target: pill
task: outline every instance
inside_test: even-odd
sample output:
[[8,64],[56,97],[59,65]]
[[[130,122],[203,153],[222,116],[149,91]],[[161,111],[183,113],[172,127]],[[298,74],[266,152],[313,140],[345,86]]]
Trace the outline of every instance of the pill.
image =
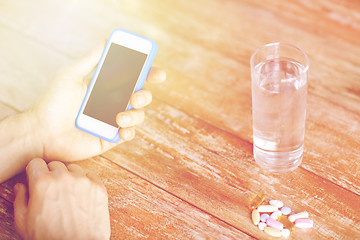
[[289,215],[291,213],[291,209],[289,207],[285,206],[281,208],[281,213],[282,211],[283,215]]
[[262,230],[262,232],[267,225],[265,222],[260,222],[258,225],[259,230]]
[[281,230],[283,229],[283,224],[280,222],[271,218],[267,219],[266,223],[267,225],[276,229]]
[[262,215],[261,213],[260,219],[262,222],[266,222],[266,221],[270,216],[268,214],[264,213]]
[[[301,212],[296,214],[290,215],[288,219],[292,222],[293,222],[297,219],[302,218],[308,218],[309,216],[308,212],[304,211],[305,212]],[[259,211],[260,213],[260,210]]]
[[278,208],[280,208],[284,206],[283,202],[282,202],[279,200],[270,200],[270,205],[273,205],[277,207]]
[[249,206],[250,209],[255,209],[264,201],[265,197],[265,195],[263,194],[259,194],[256,196],[250,201]]
[[282,235],[281,231],[277,229],[270,227],[265,227],[264,230],[264,232],[271,236],[276,237],[281,237]]
[[288,229],[284,229],[282,230],[281,231],[282,237],[289,237],[290,235],[290,231]]
[[309,219],[299,218],[301,219],[296,219],[295,222],[295,227],[300,228],[312,228],[313,226],[313,220]]
[[288,218],[286,216],[282,215],[283,216],[278,217],[277,221],[281,222],[283,225],[284,229],[287,229],[291,231],[291,232],[295,230],[295,226],[294,223],[290,222]]
[[277,220],[279,216],[280,217],[282,214],[283,213],[279,210],[278,210],[274,212],[270,215],[270,219],[271,218],[275,220]]
[[258,207],[258,211],[261,212],[274,212],[278,210],[279,209],[275,206],[271,205],[261,205],[259,206]]
[[252,212],[252,220],[254,224],[254,225],[258,225],[260,221],[260,214],[258,210],[256,209],[255,208]]

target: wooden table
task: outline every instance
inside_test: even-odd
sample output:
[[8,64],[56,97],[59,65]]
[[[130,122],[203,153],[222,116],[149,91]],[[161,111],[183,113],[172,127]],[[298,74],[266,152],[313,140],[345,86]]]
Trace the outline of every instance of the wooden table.
[[[100,175],[108,189],[113,239],[272,239],[251,223],[248,202],[256,193],[266,193],[266,199],[281,199],[296,212],[307,210],[314,221],[314,229],[305,231],[297,228],[291,235],[291,239],[360,239],[360,22],[360,1],[323,0],[315,1],[234,0],[154,1],[127,0],[27,1],[0,1],[0,118],[29,109],[58,69],[90,51],[114,29],[120,27],[134,31],[154,39],[160,47],[154,65],[167,70],[168,80],[160,85],[147,86],[153,93],[153,102],[146,110],[146,120],[137,130],[137,138],[97,157],[78,162],[81,166]],[[302,165],[294,171],[282,174],[272,174],[264,171],[255,164],[252,152],[252,129],[250,71],[249,60],[253,51],[263,44],[276,41],[293,43],[303,48],[311,58],[304,158]],[[13,184],[26,181],[22,174],[0,185],[0,239],[18,239],[13,226]]]

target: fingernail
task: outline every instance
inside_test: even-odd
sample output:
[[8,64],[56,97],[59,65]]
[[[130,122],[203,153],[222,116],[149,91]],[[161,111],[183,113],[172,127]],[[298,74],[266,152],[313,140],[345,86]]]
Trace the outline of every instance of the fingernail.
[[121,118],[121,123],[124,125],[130,124],[132,119],[131,118],[129,115],[123,115]]
[[129,131],[131,130],[125,132],[125,134],[126,137],[125,138],[126,140],[130,140],[134,138],[134,136],[135,132],[133,131]]
[[142,95],[138,95],[136,99],[138,105],[144,105],[145,103],[145,97]]
[[130,134],[127,130],[124,134],[124,136],[125,134],[124,139],[129,139],[130,138]]

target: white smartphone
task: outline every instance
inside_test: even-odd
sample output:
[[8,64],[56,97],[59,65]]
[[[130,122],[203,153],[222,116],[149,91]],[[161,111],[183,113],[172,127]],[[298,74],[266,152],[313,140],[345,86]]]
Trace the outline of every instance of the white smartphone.
[[121,112],[125,111],[132,108],[129,102],[132,94],[142,88],[144,84],[157,51],[157,44],[152,40],[143,36],[121,29],[115,29],[112,33],[105,47],[104,51],[93,76],[82,104],[75,122],[78,129],[110,142],[117,142],[121,139],[119,135],[119,128],[116,122],[116,115]]

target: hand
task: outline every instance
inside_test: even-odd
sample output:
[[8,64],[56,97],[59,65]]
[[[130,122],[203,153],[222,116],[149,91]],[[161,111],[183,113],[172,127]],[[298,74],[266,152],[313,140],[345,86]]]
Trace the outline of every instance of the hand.
[[51,162],[47,165],[44,160],[38,158],[31,161],[26,168],[28,183],[28,190],[24,184],[19,183],[15,185],[14,189],[16,194],[14,204],[15,227],[17,231],[23,239],[44,239],[48,240],[57,239],[110,239],[110,223],[108,207],[108,199],[106,190],[98,176],[91,174],[86,174],[79,165],[71,164],[66,167],[63,163],[55,161]]
[[[32,109],[30,111],[31,115],[36,118],[40,128],[38,134],[43,144],[43,150],[42,157],[47,161],[55,160],[64,161],[73,161],[88,158],[102,153],[122,142],[130,140],[135,136],[134,126],[141,123],[144,118],[144,113],[141,109],[150,103],[152,99],[151,91],[145,90],[141,90],[133,94],[129,102],[135,109],[127,111],[118,114],[116,119],[119,126],[121,127],[119,133],[122,140],[118,143],[110,143],[77,129],[75,125],[75,120],[87,90],[91,77],[86,77],[96,66],[100,58],[104,48],[104,43],[91,54],[69,67],[60,72],[56,75],[54,80]],[[165,72],[156,68],[151,68],[148,76],[146,82],[151,83],[161,82],[165,80],[166,76]]]

